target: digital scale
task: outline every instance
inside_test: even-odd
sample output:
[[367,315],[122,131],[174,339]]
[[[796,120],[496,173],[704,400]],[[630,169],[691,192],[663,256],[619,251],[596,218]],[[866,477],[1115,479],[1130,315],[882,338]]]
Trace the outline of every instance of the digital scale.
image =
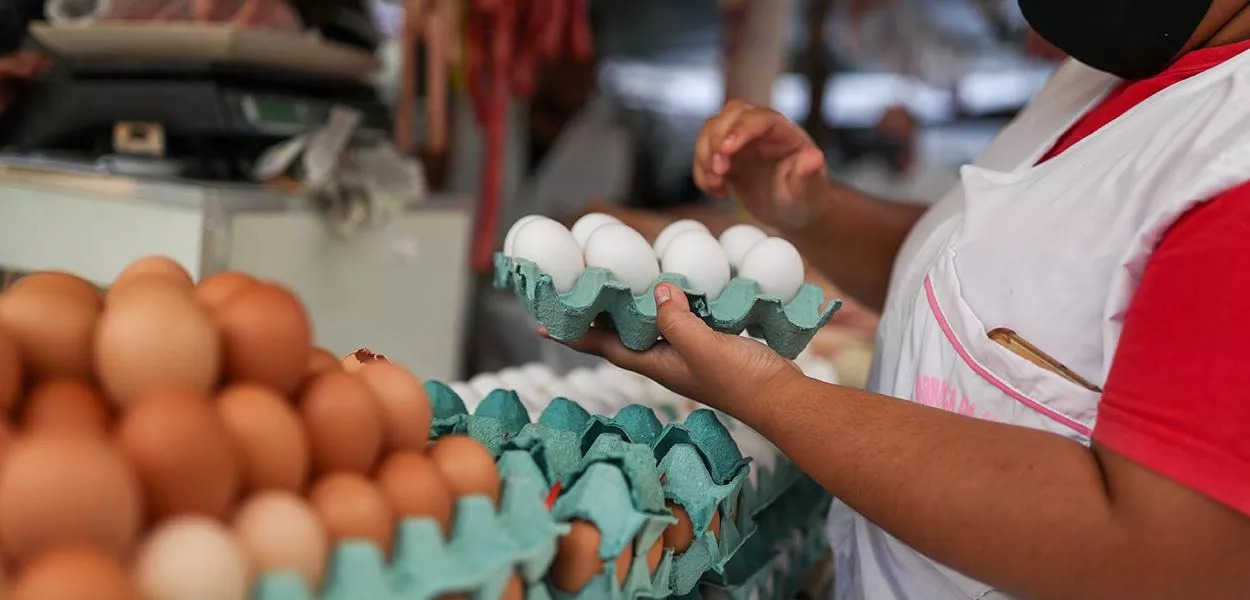
[[[361,113],[361,124],[356,132],[357,140],[366,144],[389,138],[391,119],[388,107],[382,103],[373,87],[364,82],[267,67],[207,62],[119,61],[75,61],[61,64],[56,71],[37,83],[23,103],[0,119],[0,147],[17,154],[79,155],[89,157],[134,153],[180,162],[186,167],[183,176],[212,179],[243,179],[258,156],[273,144],[324,126],[333,107],[345,106]],[[119,126],[125,126],[126,135],[146,135],[159,141],[154,148],[120,149]]]

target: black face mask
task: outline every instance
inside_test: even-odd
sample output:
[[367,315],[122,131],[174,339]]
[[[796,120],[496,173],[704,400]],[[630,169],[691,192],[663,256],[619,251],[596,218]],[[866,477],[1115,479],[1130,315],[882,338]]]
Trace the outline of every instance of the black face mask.
[[1040,36],[1082,63],[1125,79],[1143,79],[1160,73],[1170,64],[1193,34],[1211,6],[1213,0],[1018,0],[1023,15],[1030,25]]

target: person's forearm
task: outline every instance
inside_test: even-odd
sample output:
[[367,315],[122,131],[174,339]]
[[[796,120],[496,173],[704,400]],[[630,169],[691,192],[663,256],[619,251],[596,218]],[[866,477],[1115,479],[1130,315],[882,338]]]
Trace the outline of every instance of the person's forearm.
[[[1116,478],[1107,478],[1097,453],[1074,441],[1045,432],[973,419],[888,397],[802,379],[772,397],[723,408],[763,434],[834,495],[898,539],[946,565],[1006,591],[1032,598],[1168,598],[1215,584],[1195,574],[1228,573],[1186,560],[1182,547],[1119,511],[1108,490],[1118,491]],[[1218,597],[1215,586],[1204,597]]]
[[782,234],[795,245],[806,259],[841,290],[869,308],[880,310],[883,306],[895,258],[906,236],[928,207],[922,205],[891,202],[872,197],[840,184],[832,183],[819,189],[820,198],[814,199],[814,205],[821,207],[814,219],[804,227],[784,230]]

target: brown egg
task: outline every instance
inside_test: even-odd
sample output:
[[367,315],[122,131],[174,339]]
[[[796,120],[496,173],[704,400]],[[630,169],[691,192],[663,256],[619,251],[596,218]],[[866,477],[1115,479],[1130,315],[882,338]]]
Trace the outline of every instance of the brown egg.
[[55,379],[45,381],[35,386],[27,397],[21,415],[21,426],[28,431],[59,429],[75,432],[103,435],[108,431],[111,419],[111,408],[98,390],[82,381],[74,379]]
[[618,556],[615,561],[615,575],[618,585],[623,585],[628,577],[629,572],[632,562],[632,557],[634,546],[631,541],[626,547]]
[[40,378],[67,377],[90,379],[92,375],[92,340],[102,307],[100,298],[95,288],[85,281],[63,273],[39,273],[24,278],[21,283],[0,296],[0,324],[20,350],[23,365],[30,375]]
[[89,546],[72,545],[57,548],[38,555],[24,567],[6,598],[10,600],[72,600],[79,599],[106,600],[137,600],[139,595],[127,572],[115,557]]
[[311,332],[308,316],[299,300],[287,290],[273,284],[260,284],[244,288],[231,296],[214,312],[223,333],[225,345],[225,369],[228,377],[237,381],[250,381],[263,384],[285,395],[294,393],[302,380],[309,363]]
[[[673,512],[673,516],[677,518],[677,522],[667,527],[663,535],[664,546],[674,548],[677,555],[687,551],[695,538],[693,523],[687,511],[679,504],[670,500],[666,502],[666,506]],[[720,520],[719,509],[713,513],[708,529],[715,535],[719,537],[720,529]]]
[[225,428],[217,414],[204,396],[190,392],[166,391],[146,395],[123,418],[117,432],[118,444],[136,469],[149,501],[152,515],[161,518],[183,515],[203,515],[220,518],[227,515],[240,490],[240,471]]
[[459,435],[452,435],[441,438],[429,448],[427,455],[443,475],[456,497],[468,494],[482,494],[488,496],[493,502],[498,503],[500,492],[500,477],[494,458],[486,448],[470,437]]
[[299,409],[311,443],[314,472],[325,473],[342,470],[368,474],[379,457],[383,440],[382,410],[366,385],[357,378],[342,372],[328,372],[318,377],[307,385],[300,398]]
[[23,386],[24,376],[20,350],[14,338],[0,328],[0,413],[6,413],[12,409],[16,403]]
[[369,387],[380,402],[384,416],[384,447],[388,450],[406,450],[423,451],[428,444],[432,411],[426,391],[421,381],[405,368],[390,362],[372,362],[355,373]]
[[242,505],[234,518],[233,524],[235,535],[250,558],[253,572],[262,573],[279,570],[295,571],[305,578],[310,590],[318,590],[324,571],[329,545],[326,529],[314,509],[300,497],[288,492],[278,491],[266,491],[253,496]]
[[327,371],[334,371],[343,370],[340,361],[333,354],[322,348],[313,347],[310,352],[309,363],[307,369],[307,376],[311,377]]
[[341,362],[342,369],[350,373],[354,373],[358,371],[366,365],[378,362],[390,362],[384,355],[375,353],[368,349],[362,347],[344,357]]
[[326,474],[315,483],[309,493],[309,500],[325,525],[333,544],[350,539],[364,539],[376,543],[384,555],[389,553],[395,522],[388,502],[381,490],[362,475],[346,472]]
[[557,552],[548,575],[550,581],[557,589],[570,594],[576,593],[586,586],[597,574],[603,572],[604,564],[599,557],[599,549],[601,542],[601,533],[593,524],[580,520],[575,520],[570,523],[570,531],[557,540]]
[[509,579],[507,584],[500,596],[500,600],[524,600],[525,596],[525,587],[524,582],[519,573],[514,573]]
[[139,529],[143,508],[139,480],[125,460],[110,444],[96,437],[55,431],[34,433],[16,442],[10,450],[0,472],[0,539],[7,555],[21,561],[59,545],[78,543],[90,544],[114,556],[121,556],[129,549]]
[[181,264],[165,256],[154,255],[139,259],[131,263],[115,278],[114,283],[109,292],[109,298],[113,298],[113,291],[127,285],[132,281],[143,277],[154,276],[162,278],[182,289],[189,290],[193,288],[192,278]]
[[454,500],[449,486],[436,466],[422,454],[418,452],[405,451],[392,454],[384,460],[378,470],[375,478],[389,501],[396,517],[400,519],[411,517],[428,517],[435,520],[444,534],[449,533],[454,509]]
[[39,271],[21,278],[7,289],[10,291],[28,285],[53,286],[58,287],[65,293],[78,296],[93,295],[102,302],[99,289],[93,284],[73,274],[59,271]]
[[648,551],[646,559],[649,573],[654,574],[663,559],[664,545],[663,535],[655,541],[655,542]]
[[244,383],[230,386],[217,397],[216,409],[236,451],[242,472],[244,489],[250,491],[276,489],[298,492],[302,490],[310,472],[311,454],[308,438],[298,413],[277,393],[257,384]]
[[252,277],[243,273],[227,271],[215,274],[204,279],[195,287],[195,296],[203,305],[214,312],[224,306],[227,300],[240,291],[261,283]]
[[246,600],[251,591],[252,575],[248,557],[231,530],[215,520],[205,517],[184,516],[161,522],[145,539],[135,555],[132,576],[144,600]]
[[207,394],[214,387],[221,373],[221,342],[217,327],[207,312],[187,293],[158,278],[147,278],[135,282],[124,296],[111,303],[101,316],[94,346],[96,364],[101,385],[111,400],[124,408],[150,392],[165,389],[177,389]]

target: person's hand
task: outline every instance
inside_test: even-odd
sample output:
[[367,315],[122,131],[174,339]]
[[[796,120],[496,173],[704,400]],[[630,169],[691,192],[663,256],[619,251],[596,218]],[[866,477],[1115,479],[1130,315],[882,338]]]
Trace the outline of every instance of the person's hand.
[[[645,375],[678,394],[729,412],[767,393],[775,393],[804,376],[797,367],[760,342],[745,337],[717,333],[692,313],[686,295],[673,284],[663,283],[656,286],[655,296],[658,309],[658,325],[664,340],[651,349],[641,352],[631,350],[622,345],[615,331],[593,328],[580,340],[567,345],[577,350],[600,356],[621,367]],[[546,336],[546,330],[540,327],[540,334]]]
[[693,172],[694,180],[702,191],[714,197],[724,198],[732,194],[758,219],[768,225],[785,229],[805,226],[815,216],[820,190],[830,184],[826,178],[824,155],[802,128],[775,111],[731,99],[721,112],[707,121],[697,139]]

